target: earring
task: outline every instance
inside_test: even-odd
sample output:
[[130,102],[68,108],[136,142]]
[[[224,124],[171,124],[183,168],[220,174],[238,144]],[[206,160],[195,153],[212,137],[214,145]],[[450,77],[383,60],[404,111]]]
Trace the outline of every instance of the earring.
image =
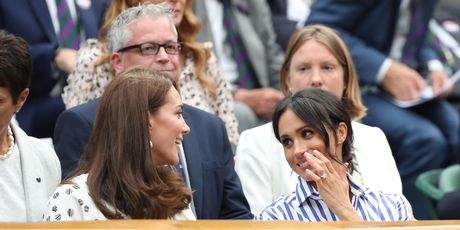
[[153,148],[153,144],[151,140],[149,140],[150,149],[151,148]]

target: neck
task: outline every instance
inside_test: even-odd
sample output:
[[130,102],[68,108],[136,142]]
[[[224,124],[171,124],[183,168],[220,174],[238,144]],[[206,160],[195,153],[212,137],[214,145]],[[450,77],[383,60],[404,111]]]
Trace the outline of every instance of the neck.
[[8,127],[7,125],[0,133],[0,155],[2,155],[6,153],[8,151],[10,143],[8,135]]

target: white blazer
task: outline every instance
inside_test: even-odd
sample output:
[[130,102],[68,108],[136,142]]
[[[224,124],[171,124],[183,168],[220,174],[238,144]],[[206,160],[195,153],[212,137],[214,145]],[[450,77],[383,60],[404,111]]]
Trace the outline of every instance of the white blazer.
[[[271,122],[261,126],[250,129],[243,132],[240,137],[236,152],[235,168],[240,178],[245,195],[249,203],[252,213],[257,213],[276,199],[282,195],[290,193],[295,190],[295,186],[297,181],[297,175],[290,167],[285,158],[283,147],[275,137]],[[365,187],[377,189],[389,193],[402,193],[402,185],[399,173],[389,145],[383,132],[378,128],[369,126],[356,122],[352,122],[352,126],[354,135],[354,148],[356,160],[358,167],[355,171],[352,176]]]
[[27,216],[27,222],[41,221],[44,208],[48,199],[61,181],[61,170],[59,160],[53,148],[41,140],[27,135],[22,129],[12,122],[11,125],[19,151],[21,160],[21,167],[23,179],[25,200]]

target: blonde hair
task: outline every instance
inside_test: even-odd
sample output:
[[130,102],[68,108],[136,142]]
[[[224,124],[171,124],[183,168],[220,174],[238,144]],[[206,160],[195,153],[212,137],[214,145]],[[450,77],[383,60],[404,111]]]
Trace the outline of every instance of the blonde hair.
[[366,115],[366,107],[362,104],[360,91],[355,67],[350,53],[346,45],[334,30],[328,27],[321,25],[309,25],[295,32],[290,39],[286,51],[286,56],[280,72],[280,78],[281,90],[286,95],[290,94],[287,84],[287,79],[292,58],[297,51],[306,41],[313,40],[322,44],[328,48],[342,66],[345,74],[344,79],[345,87],[343,91],[342,98],[348,105],[350,117],[354,120],[357,120]]

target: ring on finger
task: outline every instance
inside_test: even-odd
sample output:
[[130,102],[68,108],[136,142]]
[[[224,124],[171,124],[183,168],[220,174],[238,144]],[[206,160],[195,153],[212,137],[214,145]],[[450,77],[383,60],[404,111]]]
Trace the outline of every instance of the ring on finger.
[[326,179],[328,175],[327,174],[325,171],[320,177],[322,179]]

